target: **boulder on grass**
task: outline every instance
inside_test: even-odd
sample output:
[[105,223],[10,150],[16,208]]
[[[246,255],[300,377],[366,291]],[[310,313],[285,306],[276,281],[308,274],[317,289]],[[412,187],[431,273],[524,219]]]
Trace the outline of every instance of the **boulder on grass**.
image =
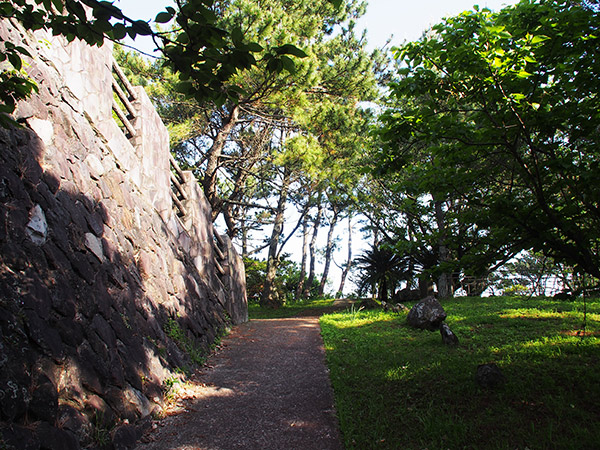
[[447,315],[440,303],[432,296],[428,296],[420,301],[412,307],[407,316],[407,321],[410,326],[421,329],[426,329],[432,331],[439,330],[442,322],[446,319]]
[[365,299],[362,299],[358,305],[358,309],[371,310],[380,308],[380,304],[374,300],[369,298]]
[[496,364],[492,363],[488,363],[486,364],[482,364],[477,367],[476,378],[477,384],[483,388],[488,389],[495,389],[500,387],[504,385],[506,380],[504,375],[500,369]]
[[440,331],[443,343],[449,346],[458,346],[459,342],[458,337],[454,334],[450,328],[446,323],[442,323],[440,326]]
[[393,302],[408,302],[417,301],[421,298],[420,289],[411,289],[405,288],[396,292],[395,292],[392,298]]

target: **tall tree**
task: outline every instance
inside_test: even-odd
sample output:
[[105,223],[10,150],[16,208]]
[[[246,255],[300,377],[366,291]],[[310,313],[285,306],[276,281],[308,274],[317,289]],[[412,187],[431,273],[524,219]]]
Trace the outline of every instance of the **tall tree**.
[[595,276],[600,275],[600,191],[592,181],[598,169],[597,147],[600,136],[594,121],[599,80],[600,18],[596,10],[571,1],[525,1],[496,13],[484,9],[467,12],[436,25],[424,38],[397,50],[396,57],[402,61],[396,82],[390,84],[390,95],[398,106],[383,114],[385,147],[379,158],[384,171],[399,173],[406,169],[407,157],[414,148],[422,148],[430,159],[429,180],[441,200],[460,199],[463,206],[460,218],[467,230],[478,230],[485,244],[466,257],[472,258],[508,244],[515,250],[533,248]]

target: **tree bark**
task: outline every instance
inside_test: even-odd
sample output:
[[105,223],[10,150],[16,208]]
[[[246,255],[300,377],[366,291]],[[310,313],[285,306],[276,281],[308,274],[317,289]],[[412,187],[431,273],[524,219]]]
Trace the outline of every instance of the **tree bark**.
[[346,279],[349,272],[351,268],[352,262],[352,231],[353,233],[352,224],[352,216],[350,213],[348,216],[348,246],[347,261],[345,265],[341,275],[340,284],[337,292],[335,297],[342,298]]
[[318,210],[313,225],[313,232],[311,241],[309,246],[310,258],[310,263],[309,276],[306,284],[304,289],[303,298],[309,298],[312,285],[314,281],[315,276],[316,254],[316,243],[320,226],[323,210],[323,206],[319,197],[318,204]]
[[291,179],[291,172],[288,168],[284,168],[283,179],[272,232],[269,247],[266,274],[260,305],[264,306],[276,308],[282,305],[282,300],[278,298],[274,285],[279,261],[278,254],[278,248],[279,240],[283,232],[284,215]]
[[309,248],[309,236],[308,215],[306,214],[303,220],[303,234],[302,255],[299,282],[296,291],[295,296],[298,301],[301,297],[302,299],[305,284],[306,272],[306,265],[308,256]]
[[327,239],[325,257],[325,263],[322,276],[319,287],[319,296],[323,296],[325,287],[327,280],[331,262],[333,250],[333,241],[335,226],[336,226],[339,214],[338,210],[334,206],[333,211],[333,215],[330,221]]
[[212,220],[214,221],[220,213],[222,207],[222,203],[218,195],[217,189],[218,171],[219,164],[223,149],[227,141],[238,121],[239,115],[239,105],[233,106],[223,124],[206,155],[207,164],[204,177],[202,183],[205,195],[212,208]]
[[[446,244],[447,238],[447,230],[445,220],[445,214],[442,207],[442,202],[433,200],[438,231],[438,245],[439,263],[443,264],[449,261],[449,251]],[[438,298],[447,298],[453,296],[451,274],[443,271],[439,276],[437,282]]]

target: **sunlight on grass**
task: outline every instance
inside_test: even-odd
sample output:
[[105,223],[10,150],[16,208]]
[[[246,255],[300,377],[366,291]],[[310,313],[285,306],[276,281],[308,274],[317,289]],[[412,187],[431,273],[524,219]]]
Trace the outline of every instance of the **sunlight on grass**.
[[[321,316],[321,325],[339,417],[347,449],[396,448],[597,448],[597,436],[593,430],[600,429],[600,374],[597,369],[600,358],[600,300],[588,300],[587,335],[583,340],[579,335],[583,322],[582,302],[560,302],[542,299],[474,298],[452,299],[442,303],[448,314],[447,322],[460,339],[458,348],[444,347],[439,333],[412,329],[406,325],[406,314],[399,315],[377,311],[352,311]],[[507,379],[505,386],[497,391],[484,390],[475,383],[474,377],[478,364],[494,362],[501,368]]]

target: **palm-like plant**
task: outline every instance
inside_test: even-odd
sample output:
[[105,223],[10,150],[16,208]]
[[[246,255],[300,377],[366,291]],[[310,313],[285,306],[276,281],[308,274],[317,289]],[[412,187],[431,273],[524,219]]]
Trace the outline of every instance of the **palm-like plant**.
[[406,263],[405,259],[396,253],[386,244],[381,243],[379,244],[373,244],[371,248],[366,250],[354,260],[353,264],[359,272],[358,285],[360,291],[364,292],[372,287],[377,288],[377,299],[380,301],[388,301],[388,296],[389,290],[394,288],[399,280],[405,278],[406,272],[404,267]]

